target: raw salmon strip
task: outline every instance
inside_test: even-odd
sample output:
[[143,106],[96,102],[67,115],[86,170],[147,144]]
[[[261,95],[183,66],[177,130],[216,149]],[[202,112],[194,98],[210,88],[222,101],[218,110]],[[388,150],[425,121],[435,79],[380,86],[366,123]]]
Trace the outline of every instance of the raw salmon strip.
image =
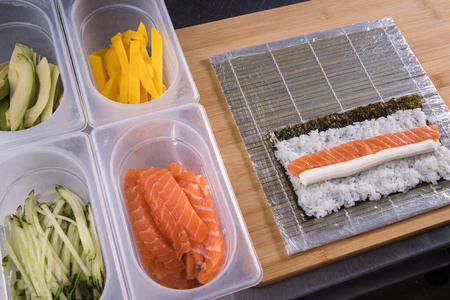
[[152,261],[152,263],[150,267],[152,275],[157,283],[166,287],[176,289],[188,289],[196,287],[197,285],[195,280],[190,280],[187,278],[186,271],[184,270],[178,274],[174,275],[170,273],[169,274],[165,268],[165,265],[156,259]]
[[[191,251],[191,246],[188,235],[181,223],[177,221],[162,201],[158,201],[158,188],[156,187],[152,189],[147,197],[143,196],[146,203],[152,215],[156,225],[159,231],[166,240],[169,241],[176,253],[178,258],[181,259],[183,254]],[[140,180],[141,191],[143,186],[150,185],[153,183]],[[137,173],[140,179],[142,174],[146,170],[138,170]],[[149,181],[156,178],[150,178]]]
[[379,152],[383,150],[418,143],[427,140],[437,140],[440,136],[436,125],[429,125],[416,128],[406,131],[378,136],[364,140],[357,140],[348,142],[330,149],[324,149],[318,152],[302,156],[288,164],[289,171],[295,176],[297,176],[304,171],[329,165],[352,160],[361,157]]
[[189,183],[184,190],[185,190],[189,200],[197,211],[204,222],[208,225],[209,233],[203,244],[205,248],[205,260],[200,271],[197,275],[197,279],[200,283],[205,284],[212,280],[220,271],[225,257],[225,250],[223,238],[209,195],[204,195],[198,184]]
[[187,279],[195,279],[195,278],[201,269],[205,259],[206,253],[204,248],[203,243],[197,243],[196,241],[192,240],[191,239],[192,249],[190,252],[185,254],[184,260],[187,277]]
[[225,248],[222,233],[218,224],[217,219],[212,202],[209,190],[205,180],[202,175],[197,175],[193,172],[189,172],[180,165],[176,163],[172,163],[166,167],[174,176],[185,192],[191,204],[201,218],[207,225],[209,229],[209,233],[207,238],[202,244],[204,247],[204,262],[201,269],[197,275],[197,279],[200,283],[205,284],[212,280],[219,272],[222,266],[225,256]]
[[149,267],[153,262],[153,261],[156,257],[149,251],[146,248],[144,244],[140,238],[139,235],[135,235],[135,241],[136,245],[141,261],[144,266],[144,269],[148,272],[146,273],[150,273]]
[[148,203],[160,201],[166,207],[174,217],[174,219],[182,223],[186,231],[192,238],[198,242],[202,242],[208,234],[208,228],[192,207],[183,191],[170,172],[162,168],[153,168],[143,170],[140,174],[140,181],[144,196]]
[[[135,237],[139,242],[138,249],[142,249],[141,244],[141,241],[146,250],[151,252],[155,256],[173,273],[179,273],[184,267],[184,263],[159,232],[153,220],[145,200],[140,190],[138,183],[138,179],[136,170],[131,169],[126,173],[124,188],[126,202],[130,217]],[[142,260],[148,262],[143,256]]]
[[166,166],[166,170],[167,170],[172,173],[172,174],[177,181],[177,183],[180,179],[180,176],[184,173],[188,172],[181,164],[174,162]]

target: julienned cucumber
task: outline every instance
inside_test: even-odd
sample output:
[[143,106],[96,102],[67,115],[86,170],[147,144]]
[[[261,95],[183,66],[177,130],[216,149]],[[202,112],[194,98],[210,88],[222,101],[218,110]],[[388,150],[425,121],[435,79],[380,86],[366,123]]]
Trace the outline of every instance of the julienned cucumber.
[[9,99],[6,112],[4,110],[0,111],[0,120],[6,120],[6,126],[0,126],[0,130],[9,130],[14,131],[28,128],[36,125],[50,117],[56,109],[62,95],[62,88],[59,81],[60,73],[57,65],[49,63],[45,57],[41,57],[30,48],[21,44],[16,44],[13,52],[10,61],[0,64],[0,100],[9,95]]
[[[12,299],[99,299],[104,288],[105,276],[104,264],[90,204],[85,205],[74,193],[63,187],[57,185],[54,189],[35,195],[34,190],[30,192],[23,206],[18,207],[15,214],[5,217],[4,223],[5,235],[3,245],[7,253],[2,261],[5,274],[9,279]],[[51,197],[55,197],[52,202],[38,202],[43,198]]]

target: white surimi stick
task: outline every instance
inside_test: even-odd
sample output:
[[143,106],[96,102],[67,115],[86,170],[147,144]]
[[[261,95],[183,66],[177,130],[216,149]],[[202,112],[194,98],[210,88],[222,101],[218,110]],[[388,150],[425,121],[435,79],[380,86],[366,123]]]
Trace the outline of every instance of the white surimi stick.
[[432,152],[438,149],[441,142],[429,139],[418,143],[386,149],[370,155],[365,156],[348,161],[325,166],[304,171],[299,176],[301,183],[306,186],[319,182],[353,175],[384,163],[399,159]]

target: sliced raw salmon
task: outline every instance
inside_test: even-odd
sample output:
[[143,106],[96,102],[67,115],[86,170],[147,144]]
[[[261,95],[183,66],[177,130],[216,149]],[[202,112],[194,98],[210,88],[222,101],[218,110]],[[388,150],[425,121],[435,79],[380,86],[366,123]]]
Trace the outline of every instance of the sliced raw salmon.
[[160,233],[155,224],[146,202],[140,190],[138,183],[138,178],[136,170],[129,169],[126,175],[124,187],[126,202],[135,236],[135,237],[139,242],[138,249],[142,249],[141,242],[147,251],[151,252],[155,256],[173,273],[179,273],[184,267],[184,263],[179,255],[177,254]]
[[[182,255],[190,251],[191,247],[189,237],[182,224],[175,218],[162,201],[158,201],[158,194],[157,196],[158,189],[154,188],[147,197],[143,197],[155,222],[157,228],[162,235],[173,247],[179,259],[182,259]],[[143,186],[151,185],[153,183],[151,182],[140,181],[141,191]],[[138,177],[142,179],[141,173],[146,170],[137,170]]]
[[153,168],[142,170],[139,175],[141,188],[150,207],[154,206],[153,202],[158,202],[163,204],[173,216],[175,220],[181,222],[187,233],[197,242],[202,242],[208,234],[208,228],[206,225],[200,218],[189,202],[185,194],[171,173],[165,169],[161,168]]
[[190,252],[185,254],[184,260],[187,278],[188,279],[195,279],[197,275],[200,271],[204,262],[206,254],[203,244],[204,243],[197,243],[196,241],[192,240],[191,239],[192,249]]
[[166,166],[166,169],[170,172],[171,172],[174,177],[177,181],[177,183],[180,179],[180,176],[184,173],[188,172],[185,167],[184,168],[181,164],[174,162]]
[[155,259],[150,266],[151,271],[152,275],[157,283],[166,287],[174,289],[188,289],[196,287],[197,285],[195,280],[189,279],[187,278],[186,271],[184,270],[178,274],[175,275],[167,272],[164,264],[157,259]]
[[440,136],[436,125],[430,125],[416,128],[406,131],[378,136],[364,140],[357,140],[348,142],[329,149],[324,149],[318,152],[302,156],[288,164],[289,171],[295,176],[307,170],[347,161],[368,155],[374,154],[383,150],[418,143],[427,140],[437,140]]
[[204,195],[198,184],[193,183],[189,183],[184,189],[188,198],[202,219],[207,225],[209,229],[209,233],[205,241],[202,243],[205,249],[205,259],[201,269],[196,277],[200,283],[205,284],[212,280],[220,271],[225,257],[225,248],[222,233],[218,224],[214,209],[210,200],[210,195]]
[[201,265],[201,269],[196,276],[197,279],[200,283],[205,284],[212,280],[220,272],[225,256],[225,250],[222,232],[219,226],[208,187],[202,175],[197,175],[193,172],[188,172],[183,167],[176,163],[172,163],[165,168],[170,170],[185,193],[189,201],[202,220],[207,224],[209,231],[207,238],[202,244],[204,248],[196,253],[203,251],[204,261]]
[[135,235],[135,241],[136,245],[140,258],[140,259],[145,271],[150,274],[150,270],[149,267],[153,262],[153,261],[156,257],[149,251],[146,248],[144,244],[140,238],[139,235]]
[[128,170],[125,180],[125,196],[135,236],[136,247],[140,255],[142,265],[149,275],[158,283],[169,288],[180,289],[197,287],[197,283],[205,284],[213,279],[221,269],[224,261],[225,251],[223,236],[216,217],[208,186],[203,177],[187,170],[181,165],[175,163],[167,166],[167,169],[157,168],[134,170]]

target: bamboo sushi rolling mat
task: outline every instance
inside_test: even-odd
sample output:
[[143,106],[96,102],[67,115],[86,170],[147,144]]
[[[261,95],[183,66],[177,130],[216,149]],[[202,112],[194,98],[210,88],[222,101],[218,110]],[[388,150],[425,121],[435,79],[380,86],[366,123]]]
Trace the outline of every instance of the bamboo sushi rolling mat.
[[[439,95],[448,102],[450,98],[450,78],[447,46],[450,40],[445,34],[450,28],[450,19],[443,13],[450,8],[450,3],[443,1],[395,1],[336,1],[330,2],[315,0],[308,2],[259,13],[177,30],[177,34],[200,93],[200,103],[205,107],[235,193],[264,272],[262,285],[335,261],[436,226],[448,223],[450,219],[450,207],[446,206],[424,213],[422,207],[435,208],[448,204],[446,194],[437,197],[436,187],[420,193],[410,193],[403,200],[411,206],[406,217],[417,215],[399,222],[404,216],[396,212],[395,222],[389,217],[394,210],[391,199],[356,206],[360,212],[368,205],[377,210],[376,220],[367,224],[365,215],[353,218],[342,228],[340,224],[352,214],[351,209],[333,215],[325,221],[311,221],[305,226],[300,218],[283,219],[287,211],[296,213],[291,201],[277,202],[267,198],[259,181],[265,177],[255,172],[258,168],[249,142],[243,143],[241,136],[246,139],[238,120],[249,120],[236,115],[237,108],[229,104],[231,83],[222,90],[227,77],[224,67],[217,68],[219,62],[227,62],[234,76],[250,83],[254,96],[272,98],[264,88],[268,87],[278,95],[281,101],[304,93],[306,98],[315,97],[321,101],[302,107],[302,118],[307,119],[385,98],[400,96],[405,92],[422,94],[426,100],[425,111],[443,126],[440,114],[443,104]],[[292,95],[282,93],[283,86],[289,85],[287,78],[290,68],[298,68],[290,58],[292,50],[318,72],[328,75],[310,85],[304,85]],[[282,119],[276,114],[266,115],[265,120],[275,120],[280,126],[299,121],[299,113],[290,108]],[[253,119],[248,124],[255,123],[254,108],[246,102],[243,114]],[[240,55],[247,50],[261,60],[259,64]],[[380,228],[359,234],[361,226],[368,230],[374,224]],[[267,68],[269,60],[277,61],[275,70]],[[290,256],[285,247],[285,241],[292,241]],[[266,73],[263,83],[254,77]],[[322,92],[331,85],[331,95]],[[318,109],[320,103],[326,101],[330,104]],[[345,73],[346,67],[353,68],[355,72]],[[227,53],[222,61],[218,59],[220,53]],[[305,83],[310,77],[304,76],[299,84]],[[255,72],[249,77],[248,68],[254,68]],[[372,49],[372,59],[368,53],[364,49]],[[280,77],[284,79],[277,91]],[[447,189],[440,184],[437,190]],[[296,46],[288,49],[286,43]],[[350,78],[354,74],[359,74],[355,79]],[[375,53],[384,49],[384,54]],[[336,231],[340,239],[335,240]],[[381,44],[371,44],[375,40]],[[330,76],[333,71],[339,74]],[[213,66],[218,72],[217,78]],[[364,24],[348,26],[357,23]]]

